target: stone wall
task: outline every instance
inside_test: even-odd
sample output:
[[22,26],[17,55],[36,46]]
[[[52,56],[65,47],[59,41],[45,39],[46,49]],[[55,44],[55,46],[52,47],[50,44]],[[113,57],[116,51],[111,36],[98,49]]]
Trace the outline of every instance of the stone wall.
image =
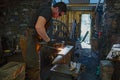
[[105,59],[111,48],[113,44],[118,43],[120,43],[120,20],[119,22],[120,18],[120,0],[104,0],[104,3],[103,4],[99,4],[99,5],[96,10],[95,13],[94,17],[93,15],[92,26],[93,26],[92,29],[92,36],[91,40],[92,44],[92,50],[95,51],[99,51],[101,59]]
[[[38,7],[41,7],[39,6],[46,2],[50,0],[19,0],[21,1],[12,2],[8,5],[6,4],[10,2],[6,2],[5,5],[6,6],[0,7],[0,39],[3,36],[7,38],[9,41],[9,47],[14,49],[17,44],[18,44],[19,38],[20,35],[24,34],[24,30],[29,26],[31,26],[32,22],[31,24],[31,20],[33,16],[32,16],[36,11]],[[8,1],[10,0],[6,0]]]
[[102,56],[104,56],[105,59],[105,57],[108,53],[111,48],[111,46],[115,43],[120,43],[120,21],[119,23],[120,17],[120,0],[105,0],[103,6],[103,14],[102,19],[103,17],[102,22],[102,33],[103,33],[101,41],[102,45],[101,47],[103,48],[101,52]]

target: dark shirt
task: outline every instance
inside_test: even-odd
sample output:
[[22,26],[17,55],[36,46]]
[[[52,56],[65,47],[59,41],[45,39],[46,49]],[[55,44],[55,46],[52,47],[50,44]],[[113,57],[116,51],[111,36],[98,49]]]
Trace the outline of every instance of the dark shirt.
[[45,28],[47,31],[47,29],[50,25],[50,21],[52,18],[52,13],[51,6],[47,3],[45,3],[38,8],[40,9],[37,9],[36,13],[33,17],[32,15],[33,19],[32,17],[32,23],[31,21],[32,25],[31,28],[34,29],[34,33],[35,31],[34,36],[38,36],[38,35],[35,29],[35,25],[39,16],[43,16],[46,20]]
[[45,27],[45,28],[49,26],[48,23],[49,25],[50,20],[52,17],[52,13],[51,6],[47,3],[45,3],[39,7],[39,10],[38,8],[35,15],[33,15],[32,21],[32,25],[33,23],[32,27],[35,28],[35,25],[39,16],[43,16],[46,20],[47,21]]

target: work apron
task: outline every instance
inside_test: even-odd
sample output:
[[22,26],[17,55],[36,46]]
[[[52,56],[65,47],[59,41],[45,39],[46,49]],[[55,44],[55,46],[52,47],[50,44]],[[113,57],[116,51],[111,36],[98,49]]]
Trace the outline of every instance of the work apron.
[[31,29],[28,28],[25,33],[25,35],[20,37],[20,43],[22,51],[23,58],[26,64],[26,69],[27,75],[30,80],[40,80],[40,58],[38,53],[36,49],[36,45],[38,45],[36,39],[34,35],[34,31],[35,30]]

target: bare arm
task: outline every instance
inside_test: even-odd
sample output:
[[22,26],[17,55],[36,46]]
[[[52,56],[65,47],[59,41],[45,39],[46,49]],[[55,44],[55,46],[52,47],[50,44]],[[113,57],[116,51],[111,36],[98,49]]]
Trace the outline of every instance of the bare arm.
[[44,17],[40,16],[39,16],[35,26],[35,28],[38,34],[41,38],[47,42],[51,41],[50,40],[50,39],[47,34],[45,29],[46,19]]

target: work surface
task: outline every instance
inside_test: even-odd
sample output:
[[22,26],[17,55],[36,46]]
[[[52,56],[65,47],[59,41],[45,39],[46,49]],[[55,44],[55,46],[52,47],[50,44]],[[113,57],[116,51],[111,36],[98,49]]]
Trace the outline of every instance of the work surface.
[[107,59],[115,61],[120,61],[120,44],[114,44],[111,49],[106,58]]

